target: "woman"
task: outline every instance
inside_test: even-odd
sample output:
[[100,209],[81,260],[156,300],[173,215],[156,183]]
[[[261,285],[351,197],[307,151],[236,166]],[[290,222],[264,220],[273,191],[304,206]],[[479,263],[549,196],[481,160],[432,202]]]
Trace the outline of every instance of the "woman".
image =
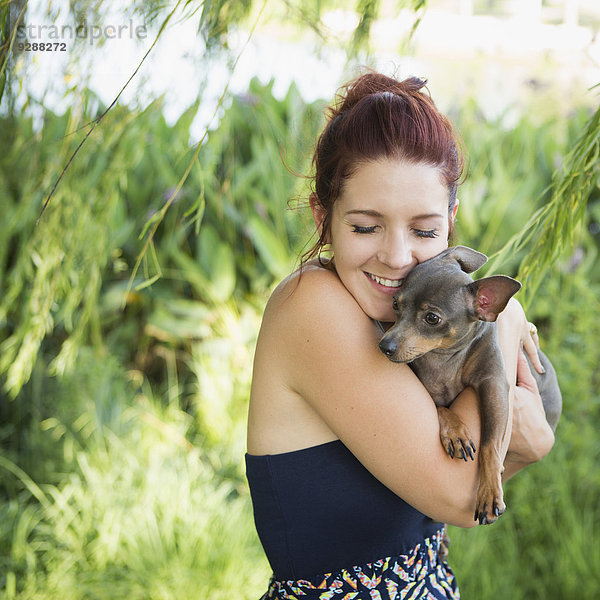
[[[472,527],[478,476],[477,461],[451,460],[440,444],[437,413],[430,397],[408,366],[391,363],[378,349],[377,342],[394,317],[391,301],[410,269],[446,249],[458,208],[456,189],[463,169],[456,136],[450,123],[441,115],[417,78],[400,81],[368,72],[345,87],[316,146],[314,188],[310,203],[319,238],[300,269],[277,286],[266,307],[256,351],[249,413],[247,467],[257,529],[274,573],[265,598],[459,598],[454,576],[439,552],[444,523]],[[541,401],[521,348],[535,354],[527,320],[518,302],[513,299],[498,320],[499,339],[510,387],[511,416],[505,443],[505,479],[549,452],[555,438],[544,417]],[[451,405],[479,443],[480,427],[477,398],[468,388]],[[320,258],[325,245],[332,253],[331,261]]]

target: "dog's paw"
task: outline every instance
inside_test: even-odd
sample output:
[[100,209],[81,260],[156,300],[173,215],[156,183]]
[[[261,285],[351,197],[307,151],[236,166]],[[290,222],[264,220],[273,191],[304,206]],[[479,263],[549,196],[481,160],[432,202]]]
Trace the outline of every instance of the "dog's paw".
[[440,430],[440,439],[443,447],[451,458],[463,459],[466,462],[469,458],[473,461],[476,448],[471,438],[467,428],[457,415],[445,407],[437,407]]
[[444,448],[451,458],[463,459],[466,463],[469,459],[474,460],[474,455],[476,451],[476,448],[473,442],[470,438],[467,431],[467,435],[463,437],[459,436],[454,437],[454,438],[441,435],[440,436],[441,441]]
[[506,508],[503,499],[503,492],[499,475],[498,481],[490,482],[486,482],[484,477],[481,478],[477,496],[477,500],[474,518],[475,521],[479,521],[479,524],[490,524],[496,521],[499,516],[503,514]]

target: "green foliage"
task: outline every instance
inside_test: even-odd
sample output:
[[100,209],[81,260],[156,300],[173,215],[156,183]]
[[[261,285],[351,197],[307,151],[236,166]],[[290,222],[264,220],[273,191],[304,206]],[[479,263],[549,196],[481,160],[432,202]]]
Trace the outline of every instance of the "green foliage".
[[[309,214],[286,210],[286,199],[307,198],[306,180],[293,174],[309,172],[310,149],[321,120],[320,104],[306,106],[293,86],[282,100],[273,99],[271,86],[253,81],[248,94],[232,99],[217,128],[209,133],[185,182],[157,230],[140,274],[128,292],[128,278],[140,250],[140,239],[167,202],[191,158],[189,126],[199,106],[193,105],[173,126],[164,122],[159,101],[138,114],[119,107],[110,112],[72,165],[38,227],[34,226],[43,197],[83,134],[67,135],[103,108],[89,95],[78,109],[59,116],[46,112],[41,132],[30,118],[5,117],[0,126],[0,199],[4,213],[0,225],[0,327],[5,387],[0,396],[0,595],[9,598],[254,598],[265,590],[269,570],[255,534],[242,461],[253,349],[267,292],[293,265],[309,235]],[[593,597],[598,583],[589,575],[600,571],[600,555],[590,542],[599,525],[597,460],[598,390],[598,277],[594,223],[599,220],[596,191],[592,189],[577,237],[583,260],[557,259],[528,312],[540,329],[543,346],[557,367],[566,405],[555,448],[547,459],[515,477],[507,486],[508,513],[493,527],[452,532],[451,560],[466,598]],[[539,124],[524,116],[511,128],[483,119],[471,104],[455,118],[471,154],[470,177],[462,189],[458,240],[494,254],[551,198],[552,173],[583,131],[589,115],[577,113],[568,124],[555,120]],[[524,249],[503,264],[515,273]]]
[[527,300],[531,300],[535,295],[545,273],[543,268],[551,265],[574,249],[576,241],[575,237],[579,232],[581,225],[586,223],[586,210],[588,202],[598,197],[598,186],[600,174],[600,107],[590,120],[572,149],[565,158],[562,168],[555,173],[552,184],[550,201],[534,214],[525,228],[506,245],[500,257],[513,253],[526,246],[530,248],[519,269],[519,276],[525,287]]
[[201,17],[201,31],[205,41],[208,50],[214,49],[214,47],[222,47],[227,45],[227,34],[230,26],[243,20],[249,13],[253,3],[242,0],[204,0],[201,4],[202,8]]
[[[598,242],[585,231],[597,221],[596,213],[598,202],[597,176],[581,177],[581,168],[573,165],[572,158],[586,137],[592,148],[600,138],[599,132],[592,127],[595,122],[585,110],[575,111],[569,120],[555,118],[539,124],[532,117],[524,116],[511,128],[504,127],[502,118],[487,123],[474,107],[466,107],[458,114],[457,120],[469,151],[469,176],[459,191],[461,202],[458,218],[456,239],[480,250],[493,258],[480,272],[505,272],[518,277],[525,286],[520,299],[530,306],[534,293],[548,269],[562,264],[565,269],[580,244],[584,246],[588,261],[593,262]],[[577,194],[579,205],[575,206],[575,201],[570,193]],[[565,188],[568,177],[572,193]],[[565,158],[565,148],[573,148]],[[551,237],[547,227],[554,227]],[[596,168],[589,161],[589,169]]]
[[0,101],[3,95],[6,82],[6,75],[7,77],[6,69],[7,63],[4,58],[8,51],[10,43],[10,37],[9,10],[10,8],[8,3],[0,4]]
[[[65,448],[64,467],[68,471],[57,485],[36,485],[10,461],[0,456],[1,477],[14,477],[24,485],[22,491],[0,506],[0,594],[5,598],[89,598],[220,599],[257,597],[268,575],[266,560],[261,555],[253,525],[248,493],[241,483],[241,476],[219,476],[222,458],[207,454],[187,441],[191,422],[190,416],[173,407],[162,408],[140,387],[132,402],[140,374],[131,373],[128,378],[114,359],[100,364],[90,352],[82,354],[77,375],[64,377],[59,394],[72,393],[61,401],[77,405],[69,409],[79,416],[70,423],[55,417],[44,420],[40,436]],[[113,381],[111,398],[103,397],[102,390],[92,384],[97,381]],[[109,404],[115,415],[107,422],[98,409]]]
[[297,246],[302,239],[302,233],[298,231],[297,215],[285,209],[285,202],[293,198],[305,181],[293,174],[306,172],[309,150],[321,121],[318,105],[305,106],[293,84],[283,100],[277,101],[271,95],[272,83],[263,88],[257,81],[252,81],[247,95],[234,98],[218,130],[211,133],[206,147],[201,154],[200,162],[208,173],[214,172],[218,177],[203,179],[202,186],[204,212],[196,249],[201,251],[203,230],[216,232],[232,251],[236,257],[240,289],[266,289],[275,278],[288,274],[295,259]]
[[[0,396],[2,493],[6,501],[0,505],[0,594],[17,598],[91,597],[188,598],[257,597],[269,574],[256,537],[241,463],[253,349],[266,292],[276,277],[293,265],[299,220],[285,208],[297,185],[305,183],[282,167],[282,150],[289,170],[304,171],[307,139],[312,141],[319,121],[317,108],[304,105],[293,87],[282,101],[273,99],[269,88],[253,82],[249,96],[233,99],[220,128],[209,136],[192,173],[157,233],[151,257],[143,273],[146,279],[125,297],[128,273],[140,248],[133,237],[161,207],[189,157],[189,127],[198,105],[194,106],[173,126],[166,125],[157,102],[138,115],[119,108],[109,113],[86,149],[74,162],[38,227],[34,225],[45,188],[78,140],[64,135],[90,118],[46,113],[43,133],[36,133],[32,120],[5,119],[4,129],[11,128],[12,147],[6,143],[1,165],[4,209],[1,275],[7,293],[2,300],[4,345],[15,354],[30,352],[24,364],[6,359],[5,370],[21,379],[13,401]],[[38,284],[38,298],[44,300],[45,320],[35,348],[23,346],[29,327],[37,322],[41,304],[31,301]],[[71,363],[58,370],[55,365],[72,339]],[[87,98],[87,109],[96,110],[95,98]],[[77,328],[83,333],[78,339],[68,335]],[[256,136],[254,127],[263,127],[264,135]],[[85,297],[92,307],[87,318]],[[89,274],[98,273],[99,286]]]
[[[47,336],[57,328],[62,329],[64,340],[51,368],[56,373],[62,373],[73,364],[77,348],[86,340],[89,327],[95,335],[99,327],[97,308],[103,272],[107,265],[113,245],[122,241],[121,236],[128,233],[119,222],[119,179],[125,177],[124,154],[127,137],[128,118],[122,119],[116,127],[102,130],[90,146],[91,153],[83,155],[68,173],[63,187],[57,191],[55,208],[34,228],[34,222],[43,191],[60,164],[67,159],[75,141],[72,136],[62,137],[74,129],[79,121],[73,112],[59,118],[48,115],[49,121],[41,132],[34,132],[31,120],[17,121],[9,117],[2,126],[12,134],[2,138],[3,176],[0,185],[5,219],[2,223],[5,261],[0,280],[4,285],[4,293],[0,307],[0,323],[4,323],[8,335],[1,345],[0,371],[7,374],[6,387],[14,398],[29,377],[41,344]],[[112,174],[111,179],[101,176],[107,171]]]
[[[114,314],[116,289],[124,295],[123,280],[139,249],[132,241],[132,233],[150,224],[179,178],[179,172],[189,156],[188,143],[189,125],[198,105],[191,107],[171,129],[160,114],[160,103],[153,104],[138,116],[119,108],[110,112],[83,152],[72,163],[39,225],[34,227],[37,210],[53,176],[70,155],[79,140],[68,134],[88,119],[71,111],[60,118],[48,113],[43,132],[34,132],[32,121],[7,118],[1,127],[10,134],[3,138],[0,192],[4,200],[4,216],[0,231],[6,243],[0,248],[0,282],[4,282],[4,296],[0,301],[0,321],[7,336],[1,346],[0,372],[6,373],[6,388],[14,398],[28,379],[43,341],[59,346],[50,367],[52,373],[61,374],[74,367],[77,348],[90,340],[99,349],[103,348],[104,322],[110,321],[110,331],[119,326]],[[280,148],[285,148],[284,159],[292,169],[302,169],[306,139],[312,139],[318,122],[316,107],[303,107],[294,87],[281,102],[272,98],[269,91],[253,81],[248,97],[234,99],[221,128],[209,137],[196,165],[154,241],[159,248],[145,262],[143,276],[152,283],[162,274],[167,278],[153,287],[139,287],[125,298],[126,303],[150,308],[158,296],[163,304],[167,297],[177,298],[180,294],[212,306],[252,294],[263,294],[273,280],[292,269],[296,239],[293,216],[285,209],[285,202],[296,185],[296,178],[281,167]],[[264,131],[262,136],[250,136],[250,123]],[[98,306],[112,306],[111,314],[99,313]],[[88,105],[93,109],[94,99],[88,97]],[[102,301],[104,293],[113,301]]]

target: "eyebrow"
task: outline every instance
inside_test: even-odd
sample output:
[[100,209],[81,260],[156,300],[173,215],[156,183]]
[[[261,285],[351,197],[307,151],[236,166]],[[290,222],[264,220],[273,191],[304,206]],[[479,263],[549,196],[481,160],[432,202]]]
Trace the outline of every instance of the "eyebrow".
[[[345,213],[345,217],[346,216],[357,214],[365,215],[380,218],[384,216],[377,211],[369,209],[353,209],[355,210],[350,210]],[[438,213],[427,213],[429,214],[424,214],[413,217],[413,220],[420,220],[434,218],[444,218],[445,215]]]

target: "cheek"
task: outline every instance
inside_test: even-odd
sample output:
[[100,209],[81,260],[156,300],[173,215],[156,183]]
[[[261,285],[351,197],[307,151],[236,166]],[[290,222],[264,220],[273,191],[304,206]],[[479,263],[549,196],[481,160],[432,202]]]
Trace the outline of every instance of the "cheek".
[[338,249],[335,253],[342,264],[348,267],[359,267],[367,260],[370,255],[363,244],[346,244],[338,248]]
[[439,254],[448,248],[448,241],[445,233],[440,232],[439,237],[435,241],[420,248],[418,253],[416,257],[419,263],[423,262]]
[[347,228],[334,228],[332,230],[332,248],[336,257],[338,264],[342,263],[348,265],[358,265],[371,257],[374,251],[374,239],[367,235],[360,235],[352,232]]

